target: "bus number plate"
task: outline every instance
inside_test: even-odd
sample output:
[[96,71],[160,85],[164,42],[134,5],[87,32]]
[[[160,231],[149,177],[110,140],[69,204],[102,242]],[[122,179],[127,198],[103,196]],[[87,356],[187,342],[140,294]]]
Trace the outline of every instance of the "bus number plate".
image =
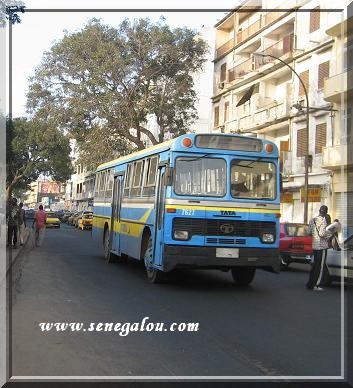
[[216,257],[219,258],[239,258],[239,249],[237,248],[216,248]]

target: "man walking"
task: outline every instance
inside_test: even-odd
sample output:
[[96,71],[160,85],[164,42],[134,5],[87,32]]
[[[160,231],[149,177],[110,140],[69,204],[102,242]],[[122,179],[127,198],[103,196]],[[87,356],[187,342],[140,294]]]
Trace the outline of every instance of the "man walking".
[[26,226],[26,221],[25,210],[23,209],[23,205],[22,201],[19,205],[19,211],[18,224],[18,228],[20,244],[22,246],[24,243],[24,233]]
[[328,270],[326,264],[327,248],[328,248],[326,227],[327,225],[326,217],[328,209],[326,205],[322,205],[319,210],[319,215],[315,217],[310,221],[309,225],[309,229],[312,236],[312,245],[314,258],[314,262],[310,271],[309,275],[309,279],[306,285],[307,289],[319,291],[323,290],[320,286],[324,283],[325,274],[327,277]]
[[11,202],[8,207],[8,236],[7,245],[10,247],[17,248],[17,242],[18,226],[19,208],[17,204],[17,198],[13,197],[15,198],[12,198]]
[[39,210],[36,212],[35,217],[33,223],[34,228],[35,226],[35,245],[36,247],[40,247],[43,239],[44,237],[45,227],[47,218],[47,214],[46,213],[43,209],[43,205],[39,205]]

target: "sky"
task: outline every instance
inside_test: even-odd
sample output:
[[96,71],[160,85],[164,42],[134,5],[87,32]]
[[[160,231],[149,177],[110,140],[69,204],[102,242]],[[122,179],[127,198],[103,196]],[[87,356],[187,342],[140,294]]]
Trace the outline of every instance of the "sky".
[[[64,31],[73,32],[81,29],[91,17],[100,18],[102,22],[113,26],[118,24],[125,18],[147,17],[156,22],[162,14],[166,19],[166,23],[173,27],[188,27],[202,32],[211,48],[209,59],[201,76],[197,78],[196,90],[199,97],[198,109],[200,118],[204,120],[210,116],[211,108],[213,62],[215,32],[214,25],[227,14],[226,10],[233,9],[238,0],[221,0],[217,1],[218,12],[208,12],[187,0],[171,1],[149,0],[147,9],[162,9],[163,11],[145,13],[138,10],[146,7],[146,2],[139,0],[130,0],[128,3],[129,9],[136,9],[135,12],[66,12],[45,12],[20,14],[21,23],[13,26],[12,48],[13,52],[12,81],[12,111],[13,117],[26,116],[26,94],[28,87],[28,78],[34,74],[34,70],[40,63],[44,52],[50,49],[55,41],[60,41],[64,35]],[[95,1],[91,0],[53,0],[49,1],[41,0],[26,0],[25,4],[27,9],[93,9],[128,9],[125,2],[123,6],[120,1],[106,0]],[[184,12],[164,12],[171,8],[182,10]],[[191,8],[200,9],[200,12],[190,12],[184,11]]]

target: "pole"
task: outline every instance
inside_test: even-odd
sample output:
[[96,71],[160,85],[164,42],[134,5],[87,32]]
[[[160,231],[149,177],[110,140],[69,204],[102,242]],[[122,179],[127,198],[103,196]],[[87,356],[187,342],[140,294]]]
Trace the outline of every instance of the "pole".
[[277,57],[272,55],[273,54],[254,53],[254,55],[262,56],[263,57],[267,56],[279,61],[288,67],[298,78],[303,88],[305,94],[306,102],[306,131],[307,137],[305,154],[304,165],[305,168],[304,177],[304,223],[308,223],[308,189],[309,183],[308,179],[309,163],[309,117],[310,113],[309,108],[309,100],[307,90],[303,81],[299,75],[292,66],[291,67],[288,63]]

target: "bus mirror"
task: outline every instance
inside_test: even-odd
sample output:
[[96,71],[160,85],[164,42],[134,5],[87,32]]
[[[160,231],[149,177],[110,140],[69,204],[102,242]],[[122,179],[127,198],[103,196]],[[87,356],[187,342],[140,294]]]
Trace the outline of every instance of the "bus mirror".
[[171,186],[173,181],[173,168],[168,166],[167,166],[165,170],[164,177],[164,184],[167,186]]
[[282,173],[280,173],[279,177],[280,189],[281,194],[283,191],[283,182]]

